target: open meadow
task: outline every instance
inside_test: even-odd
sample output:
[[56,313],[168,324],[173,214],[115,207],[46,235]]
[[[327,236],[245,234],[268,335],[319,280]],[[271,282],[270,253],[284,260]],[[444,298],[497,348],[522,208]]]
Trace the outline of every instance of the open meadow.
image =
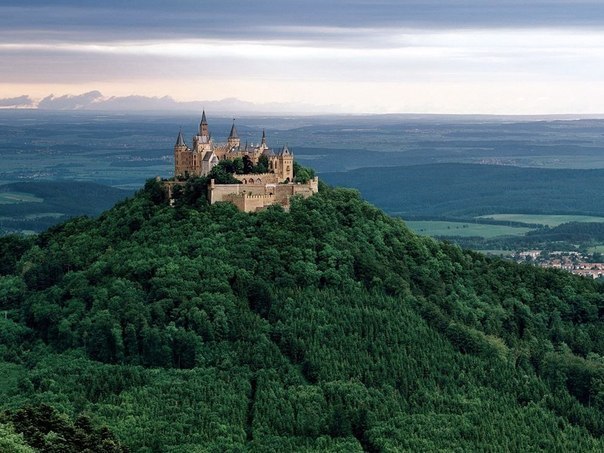
[[553,227],[559,226],[564,223],[575,222],[585,222],[600,223],[604,222],[604,217],[595,216],[573,215],[550,215],[528,214],[488,214],[490,215],[479,216],[480,219],[515,222],[513,223],[535,224]]
[[425,235],[435,237],[445,237],[449,236],[458,237],[478,237],[490,239],[496,237],[517,236],[521,236],[527,233],[531,229],[524,227],[514,227],[502,225],[481,224],[465,222],[435,221],[406,221],[407,226],[420,235]]
[[29,203],[40,203],[44,201],[43,199],[29,193],[13,192],[0,192],[0,204],[6,204]]

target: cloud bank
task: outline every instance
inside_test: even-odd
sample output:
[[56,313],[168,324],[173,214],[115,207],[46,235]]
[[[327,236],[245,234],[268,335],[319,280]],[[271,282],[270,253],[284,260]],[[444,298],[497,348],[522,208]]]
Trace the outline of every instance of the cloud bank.
[[0,29],[6,38],[16,35],[18,40],[48,32],[56,39],[75,38],[95,41],[133,39],[143,36],[147,39],[186,38],[225,39],[244,39],[254,36],[264,41],[277,40],[315,40],[336,39],[342,30],[366,31],[386,29],[463,29],[547,27],[586,28],[601,27],[604,23],[604,3],[594,0],[559,1],[532,0],[528,1],[514,0],[358,0],[302,1],[284,0],[277,3],[272,0],[225,0],[200,4],[198,0],[154,1],[56,1],[15,1],[7,0],[0,7]]
[[252,103],[233,98],[229,98],[216,101],[199,101],[179,102],[168,96],[159,97],[139,96],[114,96],[106,97],[96,90],[77,95],[47,96],[36,104],[27,96],[20,96],[30,100],[29,105],[45,111],[71,111],[75,110],[88,111],[129,112],[199,112],[205,109],[220,114],[248,114],[271,113],[307,113],[338,112],[334,106],[321,106],[306,104],[268,103]]
[[34,105],[34,101],[27,95],[22,95],[17,97],[7,98],[0,99],[0,108],[20,108],[31,107]]
[[[351,112],[518,113],[598,113],[604,109],[604,2],[593,0],[343,0],[323,1],[223,0],[219,2],[141,0],[93,2],[89,0],[25,1],[5,0],[0,6],[0,60],[4,63],[0,77],[0,94],[16,97],[25,92],[38,99],[50,93],[86,93],[78,96],[58,95],[41,100],[39,108],[82,109],[134,106],[172,109],[175,103],[200,99],[215,101],[227,98],[243,99],[256,105],[277,104],[338,105],[338,110]],[[110,101],[95,90],[114,96]],[[159,92],[171,97],[155,97]]]

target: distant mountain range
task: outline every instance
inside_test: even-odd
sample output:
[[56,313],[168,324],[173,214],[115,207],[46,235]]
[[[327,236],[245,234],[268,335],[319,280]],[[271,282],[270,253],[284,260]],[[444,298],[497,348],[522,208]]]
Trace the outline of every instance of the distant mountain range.
[[42,110],[63,110],[138,111],[198,111],[205,109],[218,113],[280,113],[284,114],[293,113],[342,113],[341,108],[333,105],[321,106],[296,103],[255,103],[233,98],[228,98],[216,101],[196,101],[180,102],[169,96],[153,97],[135,95],[125,96],[104,96],[100,91],[96,90],[77,95],[70,94],[58,96],[52,94],[40,100],[35,100],[29,95],[0,99],[0,108],[36,108]]

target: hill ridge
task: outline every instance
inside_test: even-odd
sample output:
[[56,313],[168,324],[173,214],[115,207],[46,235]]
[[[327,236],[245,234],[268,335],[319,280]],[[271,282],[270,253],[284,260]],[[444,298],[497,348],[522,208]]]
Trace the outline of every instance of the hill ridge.
[[335,173],[322,173],[321,177],[330,184],[355,188],[361,191],[366,199],[388,212],[403,216],[426,217],[434,216],[447,217],[469,217],[500,213],[567,214],[596,215],[604,214],[604,203],[599,195],[600,182],[604,176],[604,169],[560,169],[462,163],[436,163],[409,166],[387,167],[370,167]]
[[604,300],[600,284],[564,273],[508,263],[412,234],[403,224],[360,199],[357,191],[324,187],[310,199],[293,199],[289,213],[276,206],[255,214],[242,213],[230,204],[207,205],[201,189],[192,182],[173,208],[164,203],[159,184],[151,180],[141,192],[94,219],[78,218],[53,228],[34,239],[0,238],[0,249],[6,258],[0,279],[1,310],[5,310],[0,339],[3,409],[18,407],[29,401],[45,402],[72,416],[86,412],[95,423],[106,424],[123,444],[134,450],[229,449],[323,451],[383,451],[457,449],[531,449],[595,450],[603,448],[604,330],[600,324]]

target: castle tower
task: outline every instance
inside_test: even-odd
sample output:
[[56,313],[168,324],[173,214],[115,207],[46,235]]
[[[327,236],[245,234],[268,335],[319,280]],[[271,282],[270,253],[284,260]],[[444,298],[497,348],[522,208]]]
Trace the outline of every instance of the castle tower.
[[261,143],[259,147],[258,148],[260,152],[262,152],[268,148],[266,140],[266,134],[264,129],[263,128]]
[[238,136],[234,120],[233,121],[232,127],[227,141],[227,147],[230,151],[234,148],[239,148],[240,146],[240,139]]
[[199,136],[203,137],[207,137],[207,138],[209,142],[210,135],[207,121],[205,111],[203,109],[202,116],[199,128]]
[[288,148],[286,144],[276,157],[274,164],[274,170],[280,182],[286,181],[293,182],[293,161],[294,159],[293,154]]
[[193,139],[193,150],[202,156],[205,152],[213,150],[212,143],[211,134],[209,131],[208,125],[206,117],[205,110],[203,110],[200,124],[198,133]]
[[184,175],[188,169],[190,164],[189,162],[188,149],[183,137],[182,130],[180,130],[174,147],[175,176]]

